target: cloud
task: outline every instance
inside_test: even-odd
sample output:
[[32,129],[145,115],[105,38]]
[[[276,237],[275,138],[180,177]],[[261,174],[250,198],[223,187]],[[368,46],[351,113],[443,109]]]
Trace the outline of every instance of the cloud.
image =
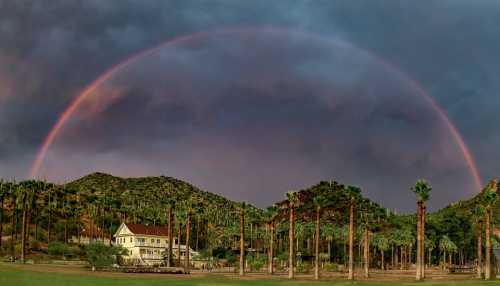
[[[500,138],[494,123],[500,119],[497,111],[500,101],[497,92],[500,87],[496,79],[500,68],[500,58],[496,56],[500,43],[497,35],[499,4],[493,1],[431,1],[402,4],[390,1],[333,2],[329,1],[251,1],[247,2],[225,1],[70,1],[41,2],[33,1],[0,1],[0,157],[0,170],[9,176],[23,177],[32,158],[44,137],[71,99],[90,82],[108,68],[132,54],[177,36],[194,32],[246,26],[273,26],[316,33],[328,38],[342,38],[387,60],[418,81],[448,113],[461,132],[476,158],[483,177],[488,178],[497,176]],[[365,90],[352,89],[367,95],[365,105],[358,110],[360,118],[369,118],[377,122],[370,127],[383,136],[375,137],[356,153],[367,165],[381,162],[376,149],[391,145],[391,156],[402,159],[409,166],[440,165],[440,160],[418,152],[408,153],[398,147],[397,140],[387,141],[387,137],[399,135],[405,143],[415,140],[416,151],[423,140],[404,129],[415,120],[426,127],[434,121],[422,121],[425,116],[411,114],[412,108],[405,105],[405,101],[396,101],[384,109],[389,113],[374,109],[381,96],[371,94]],[[176,138],[183,138],[183,127],[172,133],[172,126],[188,126],[200,114],[207,116],[203,105],[191,100],[164,101],[172,97],[153,96],[148,106],[134,100],[102,102],[94,107],[105,108],[107,118],[122,118],[139,137],[155,136],[167,127]],[[243,83],[232,85],[221,91],[242,94],[237,98],[221,98],[219,103],[239,111],[235,113],[221,107],[209,121],[232,128],[258,114],[264,119],[272,119],[281,102],[279,96],[259,99],[255,93],[269,85],[273,76],[262,72],[262,78],[253,90]],[[318,111],[314,104],[297,96],[286,112],[296,113],[302,128],[314,131],[330,116],[344,122],[348,131],[350,115],[342,114],[338,107],[357,103],[349,100],[351,93],[324,98],[324,103],[338,112],[322,116],[320,111],[313,121],[306,115]],[[454,184],[444,183],[455,180],[462,196],[473,192],[466,182],[462,182],[459,168],[431,175],[447,190],[456,189]],[[289,185],[281,187],[287,176],[299,173],[291,169],[288,175],[276,174],[277,179],[261,180],[258,186],[283,190],[289,187],[304,186],[320,178],[312,175],[302,180],[291,179]],[[116,138],[106,137],[110,146],[99,146],[96,159],[112,157],[123,165],[111,148],[123,139],[118,132],[109,132],[110,124],[100,132],[116,134]],[[337,84],[353,87],[348,78],[355,84],[365,71],[362,66],[358,70],[350,68],[349,73],[337,69],[330,75],[336,78],[347,77]],[[328,66],[308,61],[306,65],[295,65],[302,79],[314,73],[325,77]],[[369,174],[342,176],[347,181],[354,181],[360,176],[367,178],[364,185],[393,190],[390,180],[379,182],[368,179]],[[137,110],[128,114],[141,118],[135,123],[119,112],[134,106],[153,108],[151,118]],[[141,168],[127,167],[127,173],[154,173],[158,169],[145,167],[135,158],[126,161],[127,165],[138,164]],[[301,85],[273,85],[273,93],[301,91]],[[456,166],[460,161],[452,147],[445,144],[439,147]],[[156,92],[188,91],[191,87],[180,81],[175,85]],[[158,116],[171,124],[154,126],[141,130],[139,123],[146,121],[159,122]],[[306,144],[301,154],[312,154],[321,148],[321,144]],[[221,185],[214,179],[209,188],[235,189],[237,185]],[[160,113],[154,110],[155,106],[173,106],[168,112]],[[441,195],[437,204],[448,202],[454,195]],[[391,172],[394,166],[376,164],[373,166]],[[273,167],[284,168],[288,165],[278,160]],[[316,77],[315,86],[325,82],[325,78]],[[87,124],[89,131],[98,132],[100,128]],[[209,65],[196,69],[201,73],[211,69]],[[246,176],[231,174],[247,184]],[[226,73],[222,78],[231,83],[231,73]],[[120,89],[118,93],[131,93],[141,91]],[[398,104],[407,110],[396,112]],[[188,167],[184,167],[181,175],[189,173]],[[297,108],[311,104],[309,110]],[[350,142],[340,142],[340,149]],[[96,166],[88,164],[82,171]],[[263,66],[277,63],[264,61]],[[397,198],[401,191],[392,191]],[[122,142],[124,150],[129,142]],[[353,163],[352,168],[363,168]],[[160,141],[151,144],[164,144]]]

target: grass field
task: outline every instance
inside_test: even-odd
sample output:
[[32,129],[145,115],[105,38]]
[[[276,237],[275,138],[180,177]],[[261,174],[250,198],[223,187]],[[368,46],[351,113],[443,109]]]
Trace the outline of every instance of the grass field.
[[465,286],[484,285],[500,285],[500,281],[455,280],[441,280],[421,282],[415,282],[406,280],[406,282],[396,279],[393,281],[359,281],[349,282],[339,279],[323,281],[300,280],[289,281],[283,277],[271,278],[260,277],[253,275],[240,280],[237,276],[229,275],[205,274],[183,275],[134,274],[109,273],[97,272],[93,273],[85,269],[72,267],[32,265],[20,266],[22,265],[0,264],[0,286],[90,286],[118,285],[123,286],[206,286],[225,285],[230,286],[245,285],[249,286],[254,285],[264,286],[279,285],[293,286],[298,285],[356,285],[365,286],[388,285],[461,285]]

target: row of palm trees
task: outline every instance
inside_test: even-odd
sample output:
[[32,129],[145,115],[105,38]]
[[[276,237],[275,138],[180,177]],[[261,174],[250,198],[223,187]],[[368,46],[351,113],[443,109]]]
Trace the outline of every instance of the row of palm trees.
[[[321,220],[323,210],[328,210],[337,204],[327,195],[321,194],[315,195],[311,198],[300,192],[289,192],[285,201],[269,209],[267,214],[268,224],[270,230],[268,256],[268,271],[271,275],[274,271],[273,261],[274,257],[274,230],[279,217],[283,221],[286,216],[277,214],[280,210],[288,215],[288,249],[288,278],[293,279],[295,275],[294,265],[296,256],[295,239],[296,233],[295,229],[298,209],[306,213],[312,202],[315,222],[314,241],[314,279],[320,279],[320,254]],[[436,246],[432,240],[426,239],[425,232],[426,203],[429,199],[432,188],[423,180],[418,180],[411,190],[416,194],[417,202],[416,235],[416,281],[425,279],[425,250],[427,249],[428,264],[431,265],[431,252]],[[360,189],[352,186],[345,187],[339,186],[345,194],[348,210],[348,244],[349,248],[348,275],[349,280],[354,280],[354,247],[355,225],[357,206],[363,205],[363,200],[360,195]],[[362,244],[364,244],[363,261],[364,276],[369,277],[371,231],[370,226],[376,217],[380,225],[381,209],[374,208],[362,210],[363,230]],[[486,225],[486,238],[491,237],[491,224],[492,206],[495,201],[497,190],[496,181],[492,181],[487,187],[483,197],[483,202]],[[397,231],[393,233],[400,236],[393,240],[400,246],[401,262],[401,268],[412,252],[411,248],[415,239],[410,231]],[[389,250],[390,244],[389,240],[382,233],[375,233],[373,239],[374,247],[380,251],[381,260],[380,267],[384,270],[384,252]],[[451,265],[451,254],[457,252],[457,246],[445,235],[439,240],[439,248],[444,258],[442,264],[446,264],[446,255],[448,253]],[[245,234],[244,230],[245,214],[242,210],[240,216],[240,275],[244,275],[245,264],[244,255],[244,245]],[[486,260],[484,274],[485,279],[490,279],[491,251],[490,239],[486,239]],[[482,248],[479,244],[478,249],[479,264],[478,269],[479,277],[481,274],[481,258]],[[333,194],[339,188],[330,188]],[[483,240],[479,237],[478,243]]]

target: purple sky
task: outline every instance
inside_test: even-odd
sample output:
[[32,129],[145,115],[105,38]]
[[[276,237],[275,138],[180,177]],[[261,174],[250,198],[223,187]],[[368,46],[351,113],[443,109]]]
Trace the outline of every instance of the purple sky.
[[[187,180],[207,190],[263,206],[282,198],[286,191],[299,189],[323,180],[335,179],[342,183],[362,186],[365,194],[389,207],[405,211],[414,209],[410,186],[418,178],[427,178],[434,187],[430,206],[435,209],[459,198],[469,197],[476,192],[463,157],[445,125],[399,76],[383,68],[362,52],[328,45],[324,42],[297,35],[286,39],[281,35],[257,33],[202,39],[168,48],[131,66],[108,81],[67,124],[51,149],[41,175],[60,182],[94,171],[102,171],[125,176],[168,175]],[[413,2],[403,5],[394,1],[229,1],[86,1],[67,0],[42,3],[38,1],[0,1],[0,177],[24,179],[44,138],[71,100],[87,85],[107,69],[134,54],[172,38],[197,32],[246,27],[274,26],[286,30],[312,33],[326,39],[342,39],[381,57],[418,82],[446,111],[470,148],[484,181],[497,176],[500,138],[495,122],[500,120],[497,76],[500,68],[498,28],[500,4],[495,1],[468,1],[462,0]]]

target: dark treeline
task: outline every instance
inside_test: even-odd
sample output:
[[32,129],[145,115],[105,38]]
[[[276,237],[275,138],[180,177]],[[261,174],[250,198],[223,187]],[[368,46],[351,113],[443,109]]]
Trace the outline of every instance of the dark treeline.
[[169,212],[173,214],[172,232],[188,245],[213,261],[222,260],[239,268],[242,275],[249,270],[288,271],[291,279],[296,271],[313,271],[317,279],[323,270],[346,270],[350,278],[354,278],[355,268],[361,268],[367,277],[371,268],[385,269],[408,269],[415,264],[417,279],[424,279],[427,267],[446,268],[459,265],[479,265],[478,274],[489,278],[492,248],[497,247],[499,242],[492,233],[494,225],[499,223],[499,202],[496,197],[498,187],[495,181],[490,182],[480,194],[470,200],[455,203],[435,213],[426,213],[425,204],[432,196],[431,188],[425,181],[419,181],[408,189],[416,194],[416,213],[412,215],[398,215],[363,197],[360,189],[335,182],[322,182],[305,190],[288,193],[286,199],[264,210],[242,203],[233,202],[217,195],[203,191],[185,182],[169,177],[155,177],[123,179],[100,173],[95,173],[64,185],[58,185],[40,181],[0,181],[0,252],[23,260],[31,254],[55,242],[70,244],[82,243],[81,239],[109,242],[121,222],[129,222],[153,225],[168,225]]

